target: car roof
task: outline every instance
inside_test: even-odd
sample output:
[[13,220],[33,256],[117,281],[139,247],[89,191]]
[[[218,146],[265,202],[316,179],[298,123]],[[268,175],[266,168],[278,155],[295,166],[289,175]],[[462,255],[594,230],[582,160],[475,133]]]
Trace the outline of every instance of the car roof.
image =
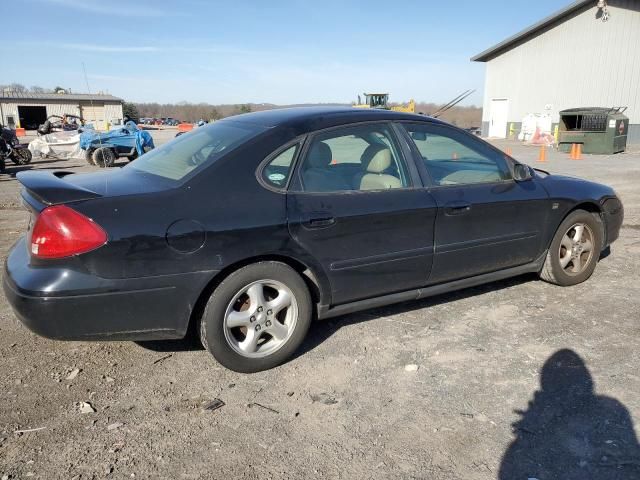
[[439,120],[423,115],[379,109],[369,109],[349,107],[323,106],[319,107],[296,107],[268,110],[227,117],[224,121],[248,123],[265,127],[291,127],[301,132],[309,131],[352,123],[381,120],[404,120],[423,121],[441,123]]

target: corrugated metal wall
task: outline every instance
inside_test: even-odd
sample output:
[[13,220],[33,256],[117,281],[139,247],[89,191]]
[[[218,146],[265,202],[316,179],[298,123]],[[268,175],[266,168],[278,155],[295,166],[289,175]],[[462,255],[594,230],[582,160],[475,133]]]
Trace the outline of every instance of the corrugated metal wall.
[[640,0],[609,0],[610,20],[606,22],[596,19],[595,0],[592,7],[567,19],[562,23],[495,58],[487,62],[483,112],[483,123],[490,119],[491,99],[509,98],[509,122],[520,122],[527,113],[545,113],[545,106],[549,106],[554,122],[559,121],[558,112],[566,108],[595,106],[599,107],[628,106],[627,114],[632,124],[640,124]]
[[123,111],[122,104],[118,103],[116,104],[112,104],[106,103],[104,107],[105,109],[105,117],[112,125],[114,120],[123,120]]
[[80,115],[79,105],[75,104],[59,103],[42,103],[30,101],[18,101],[20,102],[1,103],[1,110],[4,117],[1,123],[6,124],[6,117],[13,116],[17,122],[18,116],[18,106],[46,106],[47,116],[54,115],[59,115],[61,116],[65,114]]

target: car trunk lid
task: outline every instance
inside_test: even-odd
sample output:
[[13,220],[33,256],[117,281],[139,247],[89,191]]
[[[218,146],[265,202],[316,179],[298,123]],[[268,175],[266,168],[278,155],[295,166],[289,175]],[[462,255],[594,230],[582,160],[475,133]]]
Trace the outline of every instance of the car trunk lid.
[[105,171],[81,174],[65,171],[46,172],[42,171],[26,171],[17,173],[17,178],[24,187],[22,195],[24,200],[29,204],[30,208],[38,212],[47,206],[79,202],[106,197],[151,193],[174,187],[169,181],[157,176],[143,173],[133,169],[123,168],[125,169],[109,169]]
[[75,185],[65,180],[66,177],[74,172],[59,171],[55,172],[42,172],[24,171],[17,174],[18,181],[24,186],[23,198],[29,205],[33,209],[39,212],[47,206],[67,203],[97,198],[102,196],[101,194],[79,185]]

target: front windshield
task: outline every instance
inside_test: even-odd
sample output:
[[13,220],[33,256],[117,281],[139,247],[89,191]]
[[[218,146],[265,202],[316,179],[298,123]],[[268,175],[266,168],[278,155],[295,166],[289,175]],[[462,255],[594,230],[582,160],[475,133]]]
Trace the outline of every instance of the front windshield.
[[204,164],[211,164],[223,155],[235,148],[247,140],[266,130],[266,127],[230,121],[223,121],[204,126],[184,134],[161,146],[145,154],[124,168],[131,168],[167,178],[173,180],[180,180],[194,170]]

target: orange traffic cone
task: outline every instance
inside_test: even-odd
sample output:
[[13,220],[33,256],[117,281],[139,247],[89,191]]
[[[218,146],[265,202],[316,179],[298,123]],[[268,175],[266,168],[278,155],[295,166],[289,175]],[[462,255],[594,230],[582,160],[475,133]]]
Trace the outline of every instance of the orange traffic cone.
[[582,144],[578,143],[576,146],[575,160],[582,160]]
[[505,153],[510,156],[513,156],[512,149],[511,147],[507,147]]
[[538,158],[538,162],[544,163],[545,161],[546,163],[546,148],[543,144],[542,146],[541,144]]

